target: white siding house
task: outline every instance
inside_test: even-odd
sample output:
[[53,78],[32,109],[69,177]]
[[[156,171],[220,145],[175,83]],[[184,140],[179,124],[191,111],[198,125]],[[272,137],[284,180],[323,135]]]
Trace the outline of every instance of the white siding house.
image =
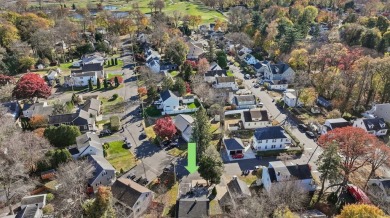
[[369,111],[367,111],[367,114],[372,116],[371,117],[371,118],[375,117],[382,118],[387,122],[390,122],[390,103],[386,103],[384,104],[377,104],[373,105],[372,109]]
[[350,126],[350,123],[346,120],[343,118],[337,118],[335,119],[327,119],[322,127],[321,132],[321,134],[325,134],[329,131],[333,130],[337,128],[341,128],[345,127]]
[[253,65],[256,64],[257,60],[253,55],[249,54],[243,54],[245,55],[241,56],[243,61],[249,65]]
[[260,73],[264,73],[264,77],[266,80],[270,80],[275,82],[283,80],[288,82],[289,83],[293,81],[295,74],[295,73],[289,65],[285,63],[273,64],[269,62],[265,61],[262,63],[263,67],[261,67],[259,71]]
[[93,166],[94,166],[95,170],[93,174],[93,178],[90,179],[88,183],[89,185],[93,190],[95,192],[97,191],[99,186],[111,186],[116,179],[115,170],[115,169],[103,156],[95,155],[91,155],[87,157],[89,158],[89,160]]
[[227,77],[227,75],[226,70],[211,70],[213,71],[209,71],[204,74],[204,78],[205,82],[212,83],[216,82],[216,78],[221,77]]
[[253,95],[237,95],[235,96],[234,97],[232,103],[236,105],[238,109],[243,109],[256,108],[256,97]]
[[271,126],[272,124],[268,117],[267,111],[266,110],[254,109],[250,109],[247,111],[243,111],[242,114],[241,118],[243,125],[244,128],[247,129],[254,129],[264,127]]
[[84,133],[86,134],[81,135],[76,138],[76,145],[75,147],[71,147],[70,146],[69,151],[74,159],[76,159],[89,155],[94,155],[104,157],[103,152],[103,147],[99,137],[95,134],[90,132]]
[[88,83],[91,78],[91,80],[93,85],[97,85],[97,72],[81,72],[79,73],[71,73],[71,75],[67,77],[63,78],[65,79],[65,84],[69,86],[73,86],[77,87],[88,86]]
[[283,97],[284,103],[290,107],[302,106],[301,105],[303,104],[298,100],[297,99],[296,93],[294,89],[287,89],[287,91],[283,92]]
[[390,180],[389,178],[385,178],[383,179],[370,179],[368,182],[368,193],[376,197],[377,198],[382,199],[387,202],[390,202]]
[[354,121],[353,125],[354,127],[358,127],[363,129],[370,134],[372,134],[378,136],[383,136],[387,134],[388,128],[387,124],[385,123],[384,119],[380,118],[369,118],[367,119],[358,119]]
[[191,138],[192,134],[192,125],[194,121],[194,120],[190,115],[180,114],[175,117],[174,123],[176,127],[180,132],[183,139],[187,142],[189,142]]
[[167,90],[160,93],[160,98],[159,100],[154,102],[158,109],[162,110],[162,115],[169,114],[177,114],[190,112],[194,112],[198,110],[198,108],[188,108],[188,104],[194,103],[197,96],[191,95],[180,97],[176,96],[174,93],[169,90]]
[[285,149],[289,147],[291,143],[291,139],[287,137],[283,128],[279,126],[271,126],[267,127],[261,128],[256,129],[253,138],[253,142],[252,146],[253,146],[255,150],[259,151],[274,150],[278,150]]
[[234,77],[228,76],[230,77],[218,77],[214,78],[217,80],[213,83],[213,88],[218,88],[216,89],[225,88],[231,88],[233,90],[238,90],[238,86],[237,85]]

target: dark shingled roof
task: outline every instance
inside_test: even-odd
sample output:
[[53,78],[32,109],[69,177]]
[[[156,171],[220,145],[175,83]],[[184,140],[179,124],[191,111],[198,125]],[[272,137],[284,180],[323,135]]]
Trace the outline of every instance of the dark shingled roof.
[[268,127],[260,128],[256,129],[254,135],[257,140],[278,139],[282,138],[286,138],[288,137],[284,134],[284,130],[282,127],[278,126],[270,126],[272,127]]
[[247,197],[251,196],[251,193],[246,183],[241,180],[237,178],[233,178],[228,184],[228,187],[233,196],[238,197]]
[[161,91],[160,95],[163,101],[164,101],[171,97],[177,98],[177,96],[169,90],[166,90],[162,92]]
[[273,74],[283,74],[288,68],[289,70],[289,65],[285,63],[281,63],[277,64],[274,64],[270,65],[271,70]]
[[122,178],[118,178],[114,183],[111,188],[112,193],[114,198],[127,205],[128,206],[133,208],[134,205],[138,199],[142,194],[147,192],[151,192],[150,190],[139,184],[129,179]]
[[83,72],[96,71],[101,71],[103,70],[103,66],[99,63],[95,63],[91,64],[87,64],[83,65],[81,69]]
[[217,83],[226,83],[235,82],[235,78],[234,77],[230,77],[230,76],[228,77],[217,77],[216,79]]
[[[252,110],[248,111],[244,111],[243,114],[245,123],[246,122],[252,122],[253,119],[253,116],[256,115],[256,117],[260,117],[261,118],[260,121],[268,121],[268,115],[266,110]],[[258,121],[253,121],[253,122],[257,122]]]
[[209,200],[207,199],[183,198],[185,199],[183,199],[178,200],[177,204],[177,213],[176,217],[181,218],[195,218],[208,217],[209,215]]
[[23,198],[22,197],[21,204],[22,205],[33,205],[37,204],[42,203],[45,201],[45,195],[34,195],[32,196],[27,196]]
[[38,206],[34,205],[29,205],[19,212],[17,214],[15,217],[16,218],[32,218],[36,217],[37,211],[39,210]]
[[386,123],[385,122],[383,118],[371,118],[369,119],[362,119],[363,122],[368,132],[369,131],[373,130],[377,131],[388,128]]
[[308,164],[303,164],[305,165],[299,165],[287,166],[287,168],[291,175],[292,176],[295,178],[300,180],[311,179],[312,177],[310,168]]
[[253,101],[256,102],[256,99],[254,95],[238,95],[233,98],[235,98],[235,102],[239,105],[240,101],[241,102]]
[[263,65],[259,62],[258,62],[254,64],[254,68],[256,69],[260,69],[262,66]]
[[207,77],[217,77],[215,76],[222,77],[223,75],[226,76],[227,76],[226,70],[212,70],[207,72],[206,72],[204,76]]
[[226,138],[228,139],[224,139],[223,141],[225,145],[228,150],[243,150],[244,148],[243,144],[241,140],[242,139],[234,138]]

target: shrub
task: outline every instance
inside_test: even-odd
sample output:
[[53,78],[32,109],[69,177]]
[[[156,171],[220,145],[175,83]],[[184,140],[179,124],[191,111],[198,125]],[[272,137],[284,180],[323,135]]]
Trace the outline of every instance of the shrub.
[[119,96],[118,94],[113,94],[112,99],[112,100],[116,100]]
[[238,88],[241,89],[245,89],[245,86],[243,85],[239,85]]
[[106,157],[107,157],[107,151],[105,150],[103,150],[103,156]]
[[50,214],[54,212],[54,208],[53,205],[49,204],[47,205],[42,208],[43,214],[48,215],[46,214]]
[[118,116],[114,116],[110,117],[110,129],[113,131],[118,131],[120,128],[120,120]]
[[54,195],[52,193],[48,193],[46,197],[46,199],[49,203],[50,202],[54,199]]
[[217,191],[215,185],[214,188],[212,190],[212,195],[216,196],[217,195]]

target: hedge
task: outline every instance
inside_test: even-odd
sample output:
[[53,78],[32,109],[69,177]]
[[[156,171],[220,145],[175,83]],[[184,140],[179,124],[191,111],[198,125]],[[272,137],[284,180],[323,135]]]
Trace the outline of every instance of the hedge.
[[287,153],[287,154],[299,156],[303,154],[303,149],[296,150],[292,150],[283,149],[279,150],[275,150],[261,151],[257,151],[257,156],[265,157],[269,157],[278,156],[282,153]]
[[113,131],[118,131],[120,128],[120,120],[118,116],[114,116],[110,117],[110,129]]
[[300,146],[301,148],[300,144],[300,142],[290,131],[290,129],[289,131],[286,127],[285,130],[285,131],[288,135],[289,134],[296,146]]

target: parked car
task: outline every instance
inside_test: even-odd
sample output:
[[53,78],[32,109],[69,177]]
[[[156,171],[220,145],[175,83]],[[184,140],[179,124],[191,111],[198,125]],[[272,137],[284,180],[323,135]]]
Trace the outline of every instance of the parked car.
[[305,132],[308,137],[312,139],[315,138],[315,134],[314,133],[310,131],[307,131]]
[[239,153],[232,155],[232,158],[235,159],[240,159],[244,157],[244,154],[240,153]]
[[112,135],[112,133],[109,129],[105,129],[101,131],[99,135],[99,137],[103,137]]
[[245,74],[245,79],[250,79],[250,75],[249,74]]
[[125,144],[126,148],[130,149],[132,146],[131,141],[130,143],[127,139],[124,141],[124,146]]
[[265,105],[261,102],[259,102],[257,106],[259,107],[263,107]]
[[133,173],[130,173],[127,177],[127,178],[132,180],[137,176]]
[[250,171],[248,170],[244,170],[243,169],[242,174],[245,176],[249,175]]
[[162,144],[164,145],[162,146],[167,146],[171,144],[171,141],[169,140],[164,141]]
[[141,133],[139,137],[140,140],[142,140],[146,139],[147,135],[145,133]]
[[169,167],[165,167],[163,170],[164,173],[170,172],[170,168]]
[[261,87],[260,86],[259,84],[256,84],[252,87],[257,88]]
[[307,131],[308,129],[308,127],[304,124],[299,124],[298,127],[299,130],[303,132],[303,131]]
[[346,190],[347,188],[348,193],[352,195],[357,202],[365,204],[371,204],[371,202],[367,195],[359,188],[353,185],[347,185]]

